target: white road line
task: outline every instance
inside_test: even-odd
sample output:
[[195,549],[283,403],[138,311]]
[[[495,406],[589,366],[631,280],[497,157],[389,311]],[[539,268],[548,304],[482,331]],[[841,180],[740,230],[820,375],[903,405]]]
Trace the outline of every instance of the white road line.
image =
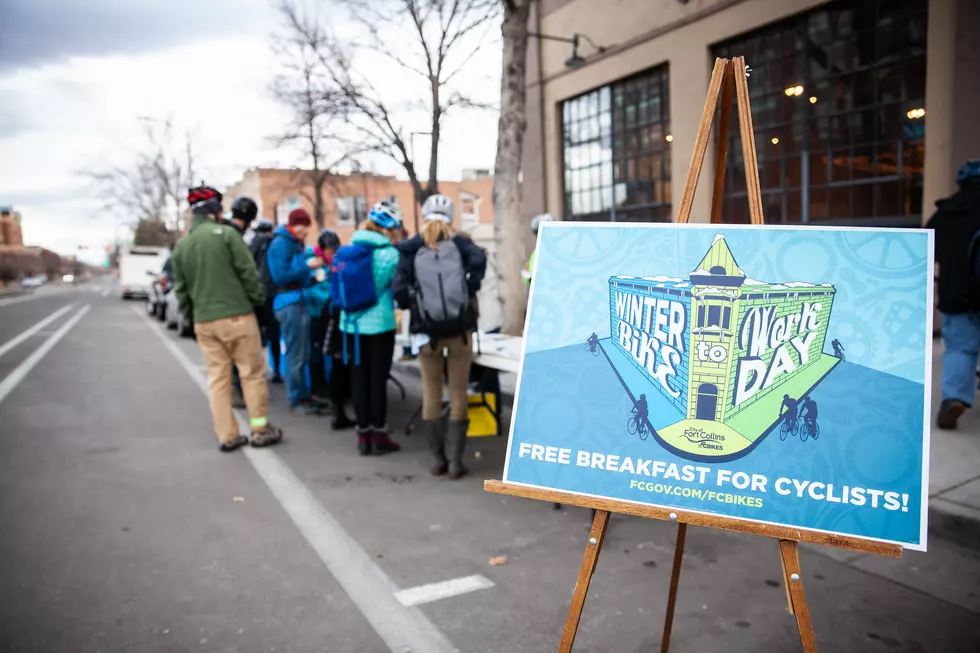
[[0,403],[4,400],[9,394],[43,358],[82,318],[89,311],[90,306],[86,305],[76,313],[63,325],[37,348],[34,352],[17,367],[0,383]]
[[[418,608],[405,606],[394,597],[398,589],[395,584],[302,483],[273,449],[243,449],[246,457],[327,568],[384,642],[393,653],[459,653],[454,646]],[[186,371],[205,396],[207,392],[207,379],[171,339],[141,311],[132,306],[134,312],[142,318]],[[236,410],[236,417],[243,432],[248,432],[248,421]]]
[[472,575],[449,580],[423,585],[396,592],[395,597],[401,604],[407,607],[415,606],[479,590],[493,587],[495,583],[481,575]]
[[37,291],[31,293],[0,300],[0,307],[43,298],[56,296],[67,292],[67,289],[63,288],[54,288],[56,289]]
[[68,304],[12,339],[0,346],[0,357],[1,357],[24,341],[38,332],[72,308],[74,304]]

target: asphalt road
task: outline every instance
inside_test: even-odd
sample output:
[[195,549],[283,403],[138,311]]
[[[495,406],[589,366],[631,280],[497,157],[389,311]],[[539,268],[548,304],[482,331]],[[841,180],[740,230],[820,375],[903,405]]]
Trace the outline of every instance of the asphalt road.
[[[254,651],[355,653],[532,652],[555,651],[588,533],[589,512],[485,494],[481,482],[500,477],[505,441],[493,438],[471,440],[467,458],[474,475],[457,483],[428,477],[426,443],[402,436],[403,453],[379,458],[357,457],[352,434],[330,432],[328,419],[287,415],[283,387],[273,386],[271,418],[285,430],[287,440],[277,449],[220,455],[210,427],[200,355],[193,340],[179,339],[142,315],[140,302],[122,302],[112,286],[94,283],[63,290],[43,290],[23,301],[0,302],[0,519],[0,652]],[[808,547],[802,551],[803,578],[821,651],[974,652],[980,650],[980,553],[932,538],[929,552],[895,560]],[[786,611],[776,544],[757,537],[690,529],[671,651],[799,651],[795,621]],[[582,620],[576,653],[658,651],[676,528],[671,524],[614,515]],[[406,376],[407,401],[391,387],[392,424],[401,428],[417,405],[418,382]],[[54,318],[13,347],[6,345],[54,314]],[[423,586],[446,582],[451,599]],[[507,556],[506,565],[489,566],[490,557]]]

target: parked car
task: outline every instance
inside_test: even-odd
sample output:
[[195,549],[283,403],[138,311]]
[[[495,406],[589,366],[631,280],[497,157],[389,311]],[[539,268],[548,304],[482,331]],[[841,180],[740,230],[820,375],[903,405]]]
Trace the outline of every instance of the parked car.
[[155,317],[161,322],[165,320],[167,296],[172,288],[172,281],[164,271],[156,273],[150,272],[146,273],[152,277],[151,283],[146,302],[146,307],[147,313]]
[[193,322],[184,317],[179,308],[178,302],[174,292],[168,292],[166,296],[164,325],[169,329],[176,329],[178,333],[181,337],[194,337]]
[[35,277],[26,277],[20,280],[20,284],[23,289],[30,289],[38,287],[41,285],[40,281]]

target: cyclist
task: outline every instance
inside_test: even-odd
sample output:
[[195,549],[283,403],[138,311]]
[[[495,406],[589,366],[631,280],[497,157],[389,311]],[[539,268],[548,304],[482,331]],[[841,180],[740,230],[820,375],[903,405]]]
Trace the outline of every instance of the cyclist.
[[788,428],[791,430],[795,429],[797,424],[799,409],[799,400],[792,398],[787,394],[785,394],[780,409],[780,416],[782,416],[784,408],[788,411],[787,416],[787,420]]
[[586,343],[590,351],[594,351],[599,345],[599,340],[597,335],[594,331],[593,334],[589,338]]
[[808,395],[805,399],[802,409],[804,422],[810,428],[810,432],[814,434],[818,413],[818,409],[817,402],[815,401]]
[[835,338],[831,343],[834,350],[835,355],[839,358],[843,357],[844,349],[842,345],[839,340]]
[[[522,276],[526,284],[530,285],[536,266],[536,248],[532,252],[526,267],[522,272]],[[533,218],[530,224],[532,233],[537,236],[541,224],[545,222],[552,222],[556,220],[550,213],[543,213]]]
[[641,431],[645,429],[645,425],[648,415],[648,406],[645,394],[641,394],[639,399],[635,404],[633,411],[635,412],[637,419],[637,430]]

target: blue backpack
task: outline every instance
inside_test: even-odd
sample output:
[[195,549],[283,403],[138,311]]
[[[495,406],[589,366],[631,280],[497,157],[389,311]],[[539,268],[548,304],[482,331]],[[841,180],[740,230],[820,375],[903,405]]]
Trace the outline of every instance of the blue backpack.
[[[379,299],[376,289],[373,270],[373,255],[375,247],[361,243],[352,243],[341,247],[336,251],[331,266],[330,300],[333,306],[346,312],[353,323],[355,334],[355,365],[360,365],[358,322],[359,314],[376,305]],[[344,362],[347,363],[347,338],[343,342],[343,350]]]

